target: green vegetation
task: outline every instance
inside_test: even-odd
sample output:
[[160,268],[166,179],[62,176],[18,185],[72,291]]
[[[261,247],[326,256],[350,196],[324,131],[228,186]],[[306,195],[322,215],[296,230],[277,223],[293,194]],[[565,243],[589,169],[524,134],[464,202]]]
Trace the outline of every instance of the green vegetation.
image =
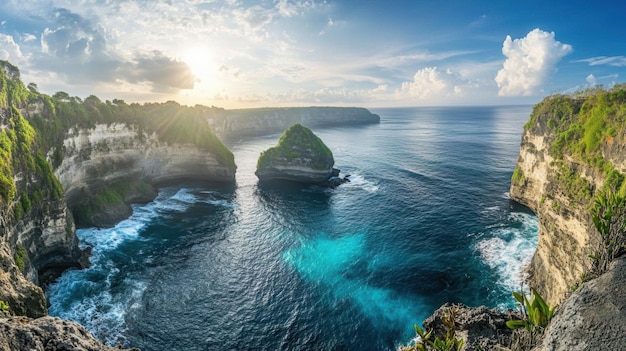
[[601,234],[602,240],[599,250],[596,254],[591,256],[594,264],[594,274],[598,275],[606,271],[610,263],[617,257],[624,253],[626,249],[626,198],[622,195],[613,191],[609,187],[600,192],[596,199],[593,207],[591,211],[593,223],[600,234]]
[[523,318],[519,320],[511,320],[506,322],[507,327],[511,329],[525,328],[530,333],[541,330],[546,327],[553,316],[556,307],[551,309],[549,305],[544,300],[535,290],[531,290],[530,298],[523,292],[514,292],[512,293],[514,297],[520,304],[520,312]]
[[10,306],[4,301],[2,300],[0,300],[0,311],[9,311]]
[[172,143],[193,144],[214,154],[221,164],[228,167],[234,167],[234,157],[231,151],[215,136],[208,123],[208,118],[222,112],[221,109],[197,105],[193,107],[182,106],[175,102],[171,101],[165,103],[127,104],[122,100],[116,100],[103,102],[94,96],[89,96],[83,101],[75,97],[71,98],[65,92],[58,92],[50,98],[45,96],[40,96],[45,107],[42,115],[32,117],[32,123],[39,133],[46,149],[53,150],[53,164],[56,168],[62,161],[62,143],[68,130],[73,127],[86,128],[92,128],[97,124],[125,123],[135,127],[141,138],[153,133],[163,142]]
[[619,142],[623,143],[626,130],[626,84],[621,84],[607,90],[600,88],[589,89],[570,95],[556,95],[548,97],[534,107],[529,122],[525,125],[525,129],[536,128],[546,128],[549,134],[554,137],[550,150],[551,155],[557,159],[562,159],[566,155],[574,156],[603,171],[602,155],[601,151],[603,145]]
[[[622,162],[612,154],[623,152],[622,147],[626,142],[626,84],[621,84],[608,89],[599,87],[567,95],[556,95],[548,97],[534,107],[530,120],[524,127],[535,133],[546,136],[555,171],[554,185],[570,202],[563,204],[553,200],[552,209],[558,212],[565,206],[570,207],[575,206],[589,214],[600,236],[601,242],[594,254],[589,256],[593,263],[591,271],[584,272],[579,281],[571,289],[578,289],[583,282],[605,272],[611,262],[626,251],[626,176],[611,161]],[[542,195],[542,204],[546,197],[550,198],[553,193]]]
[[14,260],[20,271],[23,271],[25,267],[25,263],[28,258],[26,249],[20,245],[17,245],[15,249],[14,256]]
[[516,167],[514,171],[511,179],[514,184],[522,184],[524,181],[525,177],[523,173],[519,167]]
[[[31,130],[29,136],[37,138],[36,142],[42,151],[53,150],[52,161],[54,167],[58,167],[62,161],[63,141],[71,128],[92,128],[97,124],[126,123],[137,130],[141,137],[154,133],[162,142],[193,144],[214,154],[222,166],[234,167],[234,155],[215,135],[208,124],[208,119],[223,113],[222,109],[197,105],[193,107],[182,106],[175,102],[138,104],[127,104],[123,100],[103,101],[92,95],[83,100],[63,92],[58,92],[51,96],[39,93],[36,85],[32,83],[27,87],[20,81],[18,68],[5,61],[0,61],[0,109],[25,108],[30,104],[43,106],[43,113],[29,117],[29,122],[37,133]],[[7,180],[0,177],[0,194],[7,188]],[[0,146],[7,144],[0,138]]]
[[[137,131],[140,139],[154,134],[161,142],[193,144],[214,155],[222,166],[235,168],[233,153],[213,134],[207,120],[221,113],[222,109],[202,106],[188,107],[170,101],[162,104],[126,104],[123,100],[103,101],[92,95],[83,100],[63,92],[48,96],[39,92],[36,84],[30,83],[27,87],[21,82],[19,69],[6,61],[0,61],[0,205],[13,211],[13,219],[18,220],[35,207],[39,209],[47,207],[49,203],[62,197],[64,192],[60,183],[53,173],[53,167],[59,167],[63,160],[63,142],[71,128],[92,128],[98,124],[124,123]],[[124,191],[114,187],[89,196],[94,199],[94,204],[83,211],[93,212],[124,197]],[[31,113],[37,110],[38,114],[25,117],[21,113]],[[16,189],[16,179],[19,180],[20,189]],[[45,155],[49,154],[51,159],[49,163]]]
[[400,351],[427,351],[431,350],[438,351],[456,351],[461,350],[464,344],[464,339],[455,337],[456,332],[460,330],[456,322],[457,310],[452,306],[441,318],[444,329],[443,335],[434,335],[434,331],[432,329],[425,331],[416,324],[414,326],[416,333],[419,338],[413,345],[401,347]]
[[95,213],[101,213],[106,210],[125,203],[133,196],[137,194],[142,194],[149,193],[152,189],[150,185],[136,180],[125,182],[119,182],[103,188],[97,194],[89,194],[84,188],[80,197],[84,200],[73,210],[73,215],[77,223],[86,223]]
[[257,163],[257,169],[263,169],[267,167],[270,162],[279,158],[283,158],[289,161],[307,155],[305,157],[314,156],[313,163],[313,168],[320,170],[326,169],[332,161],[333,157],[331,150],[324,144],[322,140],[318,137],[309,129],[299,124],[294,124],[285,130],[281,136],[277,145],[262,152]]

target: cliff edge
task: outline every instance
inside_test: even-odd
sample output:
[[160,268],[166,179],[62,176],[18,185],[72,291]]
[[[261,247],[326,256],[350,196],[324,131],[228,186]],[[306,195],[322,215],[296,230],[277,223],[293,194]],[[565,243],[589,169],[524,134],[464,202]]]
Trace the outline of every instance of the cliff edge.
[[539,219],[539,234],[538,246],[530,264],[530,285],[538,291],[553,304],[559,304],[569,292],[588,278],[594,264],[592,259],[603,247],[603,238],[594,225],[592,207],[597,199],[608,192],[626,195],[626,183],[623,178],[626,173],[626,86],[618,86],[608,91],[592,90],[572,95],[558,95],[548,97],[534,107],[530,120],[525,126],[520,148],[520,152],[510,189],[511,198],[531,208]]

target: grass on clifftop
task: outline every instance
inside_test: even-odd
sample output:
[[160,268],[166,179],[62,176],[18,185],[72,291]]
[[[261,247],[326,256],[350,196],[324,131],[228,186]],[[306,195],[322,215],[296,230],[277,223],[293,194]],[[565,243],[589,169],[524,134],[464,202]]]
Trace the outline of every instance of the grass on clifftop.
[[51,96],[39,93],[35,84],[24,85],[20,79],[19,69],[8,62],[0,60],[0,109],[16,108],[24,110],[38,105],[44,108],[42,112],[28,118],[37,133],[37,142],[44,151],[55,150],[52,162],[55,168],[62,162],[63,141],[71,128],[92,128],[97,124],[124,123],[136,129],[141,137],[155,133],[161,141],[169,143],[184,143],[193,144],[215,155],[220,164],[227,167],[235,167],[234,154],[215,136],[208,123],[208,119],[223,112],[220,108],[197,105],[193,107],[183,106],[171,100],[165,103],[127,104],[123,100],[103,101],[92,95],[83,100],[78,97],[72,97],[65,92],[60,91]]
[[[626,252],[626,235],[624,231],[626,224],[626,177],[623,169],[618,168],[611,161],[617,161],[622,166],[625,158],[626,132],[626,84],[620,84],[608,89],[599,87],[582,91],[569,95],[556,95],[548,97],[534,107],[531,118],[524,128],[538,135],[546,135],[550,156],[554,157],[553,165],[556,175],[554,181],[556,186],[553,192],[547,192],[544,196],[552,197],[557,190],[567,197],[570,206],[578,206],[593,218],[594,225],[600,234],[601,242],[592,258],[594,267],[590,273],[596,276],[605,271],[612,260]],[[553,202],[552,207],[558,211],[562,207],[560,203]]]
[[548,135],[550,155],[554,158],[558,173],[557,177],[568,197],[575,200],[584,207],[589,208],[593,201],[596,191],[576,167],[572,166],[568,160],[572,159],[591,168],[604,177],[606,187],[626,197],[626,183],[623,175],[604,155],[607,150],[626,143],[626,84],[621,84],[607,90],[599,87],[582,91],[569,95],[557,95],[549,96],[535,106],[525,129],[530,129],[535,133]]
[[313,133],[310,129],[305,127],[300,124],[294,124],[285,130],[281,136],[277,145],[262,152],[257,163],[257,169],[265,169],[273,161],[279,158],[283,158],[289,161],[297,158],[313,156],[312,167],[315,169],[322,170],[328,168],[329,160],[334,159],[331,150],[324,144],[322,140]]

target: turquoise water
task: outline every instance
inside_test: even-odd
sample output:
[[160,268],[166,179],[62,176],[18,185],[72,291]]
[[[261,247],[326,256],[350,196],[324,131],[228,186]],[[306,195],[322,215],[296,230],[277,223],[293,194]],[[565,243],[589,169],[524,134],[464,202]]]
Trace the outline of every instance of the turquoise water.
[[532,108],[524,107],[419,108],[373,110],[382,117],[379,125],[317,129],[313,131],[330,147],[343,174],[351,174],[351,182],[334,189],[292,184],[259,185],[253,171],[260,152],[276,143],[279,135],[226,141],[234,153],[238,168],[235,186],[186,184],[162,189],[154,203],[134,207],[134,215],[110,229],[80,229],[81,245],[93,247],[92,268],[68,271],[48,291],[51,314],[78,321],[110,345],[124,344],[154,350],[391,350],[414,337],[413,324],[420,322],[445,301],[504,308],[512,305],[510,291],[520,288],[522,267],[528,263],[537,242],[537,220],[533,214],[510,200],[507,193],[519,148],[522,129]]

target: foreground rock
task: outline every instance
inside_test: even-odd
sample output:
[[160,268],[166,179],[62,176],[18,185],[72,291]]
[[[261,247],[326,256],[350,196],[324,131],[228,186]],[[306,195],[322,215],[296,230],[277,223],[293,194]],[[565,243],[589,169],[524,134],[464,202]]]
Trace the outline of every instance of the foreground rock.
[[[55,350],[74,351],[104,351],[121,350],[118,348],[109,347],[96,340],[85,328],[73,322],[63,320],[53,317],[44,317],[36,319],[32,319],[27,317],[10,317],[8,318],[0,318],[0,350],[22,351],[51,351]],[[138,351],[138,349],[128,349],[132,350]]]
[[582,287],[571,295],[557,310],[556,314],[546,331],[542,346],[539,350],[546,351],[623,350],[626,345],[626,287],[626,258],[621,258],[614,262],[609,271],[594,280],[584,283]]
[[[25,278],[15,263],[8,247],[7,243],[0,243],[0,300],[9,305],[8,311],[2,311],[0,308],[0,313],[4,312],[8,314],[24,315],[32,317],[41,317],[47,314],[46,302],[43,290]],[[0,314],[0,317],[4,316]]]
[[512,330],[505,326],[506,321],[518,318],[513,310],[508,310],[503,312],[496,309],[489,309],[484,306],[474,308],[466,306],[462,304],[445,304],[438,309],[429,317],[424,321],[423,325],[425,330],[432,330],[436,335],[443,336],[446,329],[441,317],[449,315],[450,311],[454,311],[457,330],[456,337],[464,339],[464,346],[463,350],[508,350],[508,346],[511,342]]
[[276,146],[262,152],[258,160],[256,174],[260,181],[277,180],[285,180],[303,183],[324,184],[333,174],[334,159],[331,151],[311,130],[298,123],[285,130]]

